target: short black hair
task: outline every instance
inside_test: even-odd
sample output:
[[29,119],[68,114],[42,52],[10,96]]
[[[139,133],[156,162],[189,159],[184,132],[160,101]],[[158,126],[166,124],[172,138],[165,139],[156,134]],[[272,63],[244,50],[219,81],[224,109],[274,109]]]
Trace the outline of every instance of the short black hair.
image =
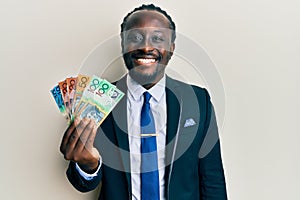
[[175,24],[172,19],[167,13],[167,12],[163,10],[159,7],[154,5],[155,4],[146,4],[148,5],[143,4],[142,6],[136,8],[130,12],[125,16],[121,25],[121,34],[122,36],[122,32],[125,30],[127,22],[128,17],[134,13],[138,11],[144,10],[155,11],[156,11],[164,15],[169,21],[169,28],[174,31],[172,31],[172,42],[174,42],[176,37],[176,28]]

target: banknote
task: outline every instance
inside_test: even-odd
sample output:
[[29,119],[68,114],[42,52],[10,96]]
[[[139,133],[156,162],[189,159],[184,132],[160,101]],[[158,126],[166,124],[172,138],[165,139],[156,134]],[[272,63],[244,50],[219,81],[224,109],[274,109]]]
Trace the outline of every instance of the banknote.
[[59,82],[57,86],[52,89],[51,92],[61,112],[68,116],[69,123],[73,121],[76,116],[79,116],[81,119],[86,118],[94,119],[98,127],[108,115],[122,98],[125,94],[115,86],[108,81],[94,75],[90,76],[80,74],[76,77],[71,77]]
[[63,99],[59,85],[56,85],[51,91],[50,89],[52,96],[53,96],[58,107],[60,112],[64,115],[66,115],[66,109],[64,104]]
[[87,102],[88,101],[93,101],[93,99],[95,95],[96,90],[99,88],[101,83],[103,79],[100,78],[94,75],[91,78],[90,82],[89,83],[86,87],[86,88],[83,92],[81,99],[81,101]]
[[[80,105],[86,105],[88,103],[92,104],[95,108],[97,111],[101,112],[103,117],[102,120],[104,120],[123,96],[125,94],[118,89],[117,89],[115,85],[112,84],[106,80],[100,78],[94,75],[86,89],[85,89],[80,102]],[[85,109],[86,108],[82,106],[82,110],[81,114]],[[99,122],[102,123],[102,121]]]
[[113,88],[113,89],[108,92],[108,96],[113,100],[113,103],[112,108],[114,108],[119,101],[123,98],[124,94],[123,92],[116,87]]
[[105,113],[110,113],[111,111],[120,100],[123,96],[125,94],[118,89],[117,89],[115,85],[113,85],[106,80],[102,80],[98,89],[96,89],[93,101],[95,101],[96,105],[97,105],[103,109]]
[[87,102],[82,108],[79,114],[80,119],[87,118],[95,120],[96,125],[99,126],[101,124],[108,114],[104,113],[99,107],[91,102]]
[[70,114],[73,115],[74,113],[73,107],[75,95],[76,89],[76,85],[77,77],[69,77],[71,78],[66,78],[67,86],[68,95],[69,99],[67,100],[69,100],[68,105],[69,103]]
[[81,109],[84,107],[87,102],[93,102],[93,104],[95,104],[94,101],[95,92],[98,87],[100,87],[100,82],[101,84],[102,79],[94,75],[95,76],[90,77],[90,81],[89,82],[86,86],[86,88],[83,92],[81,96],[81,98],[76,109],[76,113],[81,113]]
[[63,99],[64,104],[66,108],[66,112],[69,113],[69,100],[68,95],[69,97],[67,90],[67,84],[66,80],[59,82],[58,84],[60,88]]
[[83,94],[82,97],[81,101],[84,102],[92,102],[98,106],[106,113],[108,113],[111,106],[112,106],[113,100],[108,95],[108,94],[115,86],[110,83],[109,82],[98,77],[94,75],[91,80],[89,84]]
[[75,95],[74,99],[75,99],[73,106],[73,109],[74,113],[79,112],[82,107],[85,104],[79,105],[79,104],[83,93],[87,85],[89,84],[91,77],[86,75],[79,74],[77,77],[77,79]]

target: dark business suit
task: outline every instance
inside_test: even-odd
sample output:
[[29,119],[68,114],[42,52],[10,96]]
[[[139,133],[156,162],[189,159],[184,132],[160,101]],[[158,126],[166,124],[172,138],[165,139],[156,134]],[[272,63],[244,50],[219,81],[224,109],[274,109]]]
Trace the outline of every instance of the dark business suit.
[[[166,150],[165,185],[165,191],[166,199],[175,200],[223,200],[227,199],[225,181],[220,151],[220,144],[218,138],[218,132],[213,109],[208,92],[205,89],[189,85],[167,77],[166,82],[167,122]],[[90,181],[83,179],[75,169],[75,164],[71,162],[67,171],[67,176],[74,187],[83,192],[89,191],[97,187],[101,180],[103,182],[99,199],[104,200],[127,200],[131,199],[131,189],[130,166],[129,147],[127,131],[127,119],[126,94],[125,96],[103,123],[98,130],[95,145],[98,149],[103,159],[103,163],[97,177]],[[116,85],[120,89],[127,93],[126,78],[122,78]],[[194,123],[186,123],[190,118]]]

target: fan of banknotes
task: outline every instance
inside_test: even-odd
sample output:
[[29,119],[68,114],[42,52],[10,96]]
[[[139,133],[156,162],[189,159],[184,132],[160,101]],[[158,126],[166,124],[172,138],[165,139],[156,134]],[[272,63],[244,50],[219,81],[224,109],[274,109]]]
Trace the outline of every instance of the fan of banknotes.
[[79,117],[81,119],[86,118],[90,118],[95,120],[98,127],[113,109],[122,98],[125,94],[115,86],[108,81],[100,78],[94,75],[90,76],[80,74],[76,77],[67,78],[63,81],[59,82],[51,91],[60,112],[67,118],[69,122],[73,121],[75,117]]

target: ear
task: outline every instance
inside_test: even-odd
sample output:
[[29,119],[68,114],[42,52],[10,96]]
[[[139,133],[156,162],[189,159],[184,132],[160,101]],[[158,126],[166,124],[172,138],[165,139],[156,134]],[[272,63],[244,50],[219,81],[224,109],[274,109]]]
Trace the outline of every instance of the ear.
[[121,51],[123,55],[124,49],[124,42],[123,33],[120,33],[121,43],[121,49],[123,51]]
[[172,42],[170,48],[169,54],[169,58],[170,60],[172,56],[175,49],[175,44],[176,43]]
[[173,53],[175,49],[175,43],[173,41],[171,44],[170,51]]

